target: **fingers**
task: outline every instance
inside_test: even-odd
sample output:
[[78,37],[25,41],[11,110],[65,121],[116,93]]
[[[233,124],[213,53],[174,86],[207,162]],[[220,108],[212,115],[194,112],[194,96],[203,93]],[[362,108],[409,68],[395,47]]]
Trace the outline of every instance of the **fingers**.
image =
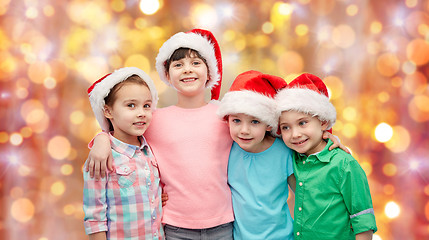
[[96,165],[95,163],[94,170],[95,171],[94,176],[96,181],[100,180],[100,172],[101,166],[100,168],[100,163],[97,163]]
[[89,159],[87,165],[87,169],[89,169],[91,179],[92,178],[94,178],[94,166],[95,164],[93,160],[91,159]]
[[168,199],[168,195],[165,193],[163,193],[161,194],[162,206],[165,206]]
[[107,161],[107,166],[108,170],[113,171],[113,157],[111,153],[110,153],[108,158]]

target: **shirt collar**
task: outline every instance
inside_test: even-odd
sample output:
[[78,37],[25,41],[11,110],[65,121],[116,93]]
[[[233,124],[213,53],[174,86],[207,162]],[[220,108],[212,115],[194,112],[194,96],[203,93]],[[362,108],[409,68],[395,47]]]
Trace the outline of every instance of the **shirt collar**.
[[109,134],[112,149],[123,154],[128,156],[128,157],[132,158],[137,150],[140,150],[146,153],[146,152],[149,147],[147,143],[147,142],[143,136],[138,136],[138,138],[141,144],[140,146],[137,146],[125,143],[121,141],[114,137],[113,136],[111,131]]
[[334,144],[333,143],[329,138],[327,144],[325,147],[322,151],[309,155],[308,157],[304,154],[298,153],[300,159],[304,159],[303,158],[308,160],[309,159],[319,160],[321,162],[330,162],[330,157],[325,157],[328,156],[329,156],[329,147]]

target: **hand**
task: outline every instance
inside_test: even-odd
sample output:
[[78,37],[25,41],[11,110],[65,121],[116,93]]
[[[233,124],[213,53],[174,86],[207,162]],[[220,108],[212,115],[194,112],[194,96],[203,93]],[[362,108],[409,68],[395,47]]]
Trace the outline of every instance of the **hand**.
[[329,150],[332,150],[338,147],[348,153],[351,154],[351,153],[347,147],[342,144],[341,143],[338,137],[326,131],[323,134],[322,138],[325,139],[329,139],[334,143],[330,146]]
[[97,181],[101,178],[99,177],[104,178],[106,175],[106,165],[108,170],[113,171],[113,158],[111,152],[110,140],[107,134],[100,134],[95,137],[93,143],[93,147],[92,147],[88,156],[85,171],[90,172],[90,177],[94,179],[94,176]]
[[167,193],[162,193],[161,195],[162,203],[162,207],[164,207],[165,206],[168,199],[168,197]]

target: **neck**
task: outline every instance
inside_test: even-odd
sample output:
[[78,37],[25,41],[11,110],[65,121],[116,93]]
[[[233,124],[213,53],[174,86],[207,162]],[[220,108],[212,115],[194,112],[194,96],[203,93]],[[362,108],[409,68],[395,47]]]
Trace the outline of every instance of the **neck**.
[[203,94],[199,94],[194,96],[188,96],[178,93],[178,101],[176,105],[177,106],[183,108],[198,108],[206,105],[207,103],[205,100],[204,92],[201,93]]

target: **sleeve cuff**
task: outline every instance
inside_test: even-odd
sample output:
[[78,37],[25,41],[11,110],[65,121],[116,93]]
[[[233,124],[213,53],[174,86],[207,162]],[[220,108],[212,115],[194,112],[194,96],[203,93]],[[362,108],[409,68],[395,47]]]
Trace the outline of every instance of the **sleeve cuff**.
[[372,212],[368,212],[370,213],[367,213],[359,215],[356,216],[356,214],[351,217],[351,222],[353,229],[354,233],[356,234],[371,230],[373,230],[374,234],[377,230],[377,228],[374,214]]
[[87,235],[99,232],[108,232],[107,221],[84,221],[85,232]]

